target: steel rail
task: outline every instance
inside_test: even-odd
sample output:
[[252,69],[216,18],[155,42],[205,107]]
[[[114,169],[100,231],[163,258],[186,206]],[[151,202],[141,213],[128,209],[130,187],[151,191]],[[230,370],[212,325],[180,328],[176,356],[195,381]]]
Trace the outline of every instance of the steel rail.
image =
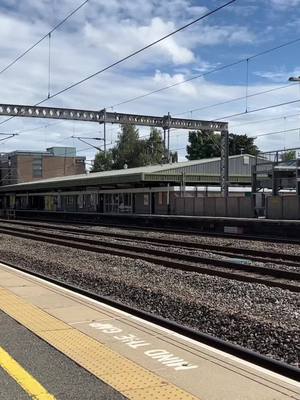
[[273,287],[278,287],[296,292],[300,292],[300,274],[296,272],[262,267],[254,267],[229,260],[219,259],[183,254],[177,254],[171,251],[155,249],[147,249],[139,248],[135,246],[121,243],[108,243],[104,241],[81,238],[57,234],[50,232],[43,232],[32,230],[28,230],[12,227],[0,228],[0,233],[33,240],[70,247],[83,250],[144,260],[155,264],[164,266],[169,268],[215,276],[246,282],[258,283]]
[[[247,234],[238,234],[219,232],[211,232],[198,229],[179,229],[164,227],[158,227],[146,225],[143,226],[130,224],[119,224],[113,223],[95,222],[87,221],[83,222],[82,220],[75,219],[73,220],[71,219],[67,221],[76,225],[91,226],[98,226],[114,228],[150,231],[174,234],[188,235],[199,235],[211,237],[230,238],[241,240],[263,241],[267,242],[293,244],[300,245],[300,239],[282,237],[274,236],[263,236]],[[23,220],[46,222],[50,221],[61,224],[67,222],[60,219],[35,218],[23,216],[18,216]]]
[[300,381],[300,369],[284,362],[273,359],[251,350],[218,338],[212,335],[207,334],[188,327],[154,314],[141,310],[118,301],[106,296],[101,295],[68,282],[29,269],[10,262],[0,260],[4,264],[10,267],[69,290],[86,297],[108,305],[169,330],[214,348],[251,363],[296,381]]
[[121,233],[105,232],[65,226],[49,224],[47,223],[36,223],[20,221],[7,221],[6,219],[5,223],[14,225],[27,226],[38,228],[44,228],[52,230],[55,230],[92,236],[104,236],[118,239],[133,240],[139,242],[154,244],[160,246],[178,246],[181,248],[189,248],[195,250],[202,250],[207,251],[207,250],[235,258],[244,258],[245,255],[250,260],[266,263],[267,262],[272,262],[278,264],[296,267],[299,267],[300,272],[300,255],[290,254],[284,254],[275,252],[245,248],[226,247],[226,245],[205,244],[181,240],[137,236],[132,234]]

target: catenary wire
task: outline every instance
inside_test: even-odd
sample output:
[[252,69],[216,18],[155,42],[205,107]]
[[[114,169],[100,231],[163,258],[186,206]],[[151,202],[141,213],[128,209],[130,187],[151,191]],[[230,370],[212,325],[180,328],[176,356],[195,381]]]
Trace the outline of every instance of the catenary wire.
[[[235,114],[225,117],[220,118],[218,119],[223,119],[236,116],[245,114],[246,113],[255,112],[271,108],[278,106],[294,103],[292,102],[285,102],[287,103],[282,103],[278,105],[271,106],[265,107],[261,109],[253,110],[247,112],[247,110],[243,113]],[[274,50],[274,48],[272,48],[257,54],[251,57],[248,57],[247,60],[257,57],[260,55],[262,55]],[[260,92],[260,94],[267,93],[274,90],[279,90],[279,88],[275,88],[275,89],[268,90],[263,92]],[[276,49],[282,48],[283,47],[287,45],[287,44],[283,44],[281,45],[276,47]],[[300,39],[296,39],[294,40],[289,42],[288,44],[295,43],[296,42]],[[258,93],[256,94],[248,95],[247,97],[258,95]],[[286,85],[282,87],[282,88],[290,86],[291,85]],[[190,111],[192,111],[199,110],[197,109],[193,110]],[[179,82],[182,83],[184,82]],[[235,100],[230,100],[233,101]]]
[[[248,57],[240,59],[228,64],[220,66],[208,71],[203,73],[170,85],[165,86],[149,92],[125,100],[107,107],[105,108],[112,108],[132,102],[166,90],[183,84],[212,74],[212,73],[219,72],[223,70],[240,64],[264,55],[269,53],[280,49],[293,44],[300,42],[300,37],[295,39],[294,39],[277,46],[267,49]],[[187,111],[187,113],[191,111]]]
[[232,125],[230,129],[235,128],[242,126],[250,125],[255,124],[267,122],[270,122],[286,118],[290,118],[298,116],[300,116],[300,113],[297,113],[295,114],[281,115],[281,116],[265,119],[261,120],[257,120],[246,122],[239,124]]
[[[281,103],[263,107],[238,113],[222,117],[210,120],[210,122],[219,121],[226,119],[232,118],[245,115],[249,115],[247,114],[263,111],[269,109],[275,108],[291,104],[299,103],[300,101],[300,99],[296,100]],[[186,134],[186,132],[180,132],[175,136],[180,136],[184,134]],[[144,135],[140,138],[148,137],[148,135]],[[175,129],[176,128],[171,128],[170,131],[174,131]],[[253,137],[258,137],[258,135],[256,135]],[[175,150],[180,150],[178,149],[177,149]]]
[[[300,99],[296,99],[298,100],[293,100],[276,104],[271,105],[251,110],[241,112],[212,119],[209,120],[209,122],[221,121],[225,119],[228,119],[249,114],[258,112],[266,110],[283,106],[292,104],[299,103],[300,101]],[[170,128],[171,131],[175,129],[176,128]]]
[[[298,42],[300,38],[297,38],[293,40],[280,45],[263,51],[256,54],[247,58],[242,60],[238,60],[237,62],[226,65],[228,66],[223,66],[212,71],[207,72],[210,73],[215,72],[218,70],[223,69],[226,67],[228,67],[244,61],[248,61],[255,58],[286,46]],[[264,92],[265,93],[266,93],[273,90],[279,90],[279,88],[275,88]],[[197,111],[205,108],[199,108],[201,109],[196,109],[188,111],[187,112]],[[190,79],[195,79],[198,77],[205,75],[206,74],[202,74],[192,78]],[[236,99],[230,100],[227,102],[233,101],[244,98],[246,97],[242,97]],[[258,95],[258,93],[256,94],[248,95],[248,97]],[[175,84],[175,85],[184,83],[184,81],[180,82]],[[290,85],[286,85],[280,88],[288,87]],[[227,5],[232,2],[230,2],[225,5],[221,7],[224,7]],[[184,29],[187,25],[184,27],[178,29]],[[9,120],[9,119],[6,120],[2,122],[3,123]],[[87,1],[80,6],[82,7]],[[218,105],[217,103],[216,105],[212,105],[211,107]],[[220,104],[224,104],[224,102],[222,103],[218,103]],[[168,88],[169,87],[165,87],[164,89]],[[190,24],[194,23],[192,21]],[[262,92],[261,92],[262,95],[264,93]],[[178,32],[179,30],[175,31]]]
[[76,8],[72,11],[61,21],[56,25],[36,42],[28,48],[22,53],[18,56],[5,67],[1,70],[0,69],[0,74],[4,73],[6,71],[33,49],[50,35],[56,30],[60,27],[71,17],[80,10],[83,6],[89,2],[89,0],[86,0],[83,2]]
[[[223,105],[229,104],[236,101],[242,100],[261,95],[265,94],[284,89],[290,87],[300,85],[297,83],[292,83],[294,84],[289,84],[274,88],[270,89],[265,89],[267,90],[257,92],[243,96],[238,97],[221,102],[216,103],[193,109],[179,113],[174,114],[174,116],[178,116],[186,114],[200,111]],[[248,112],[248,108],[247,106],[247,110]]]
[[[231,0],[226,3],[208,12],[188,23],[160,38],[137,50],[124,57],[109,65],[82,79],[51,95],[48,99],[51,99],[75,87],[80,85],[85,82],[114,67],[133,57],[146,50],[161,42],[177,33],[206,18],[211,15],[212,15],[237,1],[238,0]],[[47,98],[35,105],[39,105],[48,100]]]
[[[85,1],[72,11],[61,21],[48,32],[32,45],[17,57],[5,67],[1,70],[0,71],[0,75],[6,71],[21,59],[39,44],[48,37],[50,42],[50,38],[53,32],[63,25],[67,20],[80,10],[83,6],[89,2],[89,0],[85,0]],[[51,97],[50,96],[50,75],[48,77],[48,94],[47,98]],[[14,118],[14,116],[11,116],[0,123],[1,124],[3,124]],[[50,74],[50,53],[49,54],[49,58],[48,62],[49,62],[48,68],[49,68],[48,74]],[[49,47],[49,52],[50,52],[50,48]]]
[[[296,132],[300,130],[300,127],[295,127],[297,128],[292,128],[287,130],[275,131],[273,131],[256,135],[254,136],[247,136],[250,138],[254,138],[254,139],[265,136],[269,136],[273,135],[280,134],[288,132],[296,131]],[[185,150],[187,146],[187,144],[185,147],[175,148],[170,149],[170,151],[174,151]],[[217,147],[220,149],[220,148],[219,144]],[[217,144],[216,142],[215,144]]]
[[[89,80],[102,73],[131,58],[149,48],[170,37],[175,34],[200,21],[211,15],[212,15],[228,6],[237,1],[238,0],[230,0],[230,1],[206,13],[194,20],[175,30],[138,50],[135,51],[113,63],[80,80],[53,94],[45,98],[33,106],[37,106],[59,95],[64,93],[69,90]],[[6,119],[0,123],[0,125],[5,123],[15,117],[13,116]],[[39,41],[39,42],[48,36],[49,32]],[[31,50],[29,50],[29,48],[27,52]]]
[[267,106],[255,109],[242,112],[229,115],[212,120],[212,122],[216,120],[221,121],[225,119],[228,119],[233,118],[239,116],[246,115],[257,112],[266,110],[283,106],[292,104],[299,103],[300,101],[300,99],[296,99],[298,100],[293,100],[289,101]]

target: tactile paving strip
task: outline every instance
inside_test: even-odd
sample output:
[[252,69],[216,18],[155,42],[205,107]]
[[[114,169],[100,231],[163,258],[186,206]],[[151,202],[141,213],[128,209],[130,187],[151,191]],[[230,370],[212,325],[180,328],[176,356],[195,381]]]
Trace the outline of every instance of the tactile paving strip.
[[37,307],[26,302],[6,289],[0,289],[0,309],[2,310],[27,328],[73,360],[97,377],[111,386],[128,398],[132,400],[198,400],[193,395],[165,381],[160,377],[117,353],[101,343],[68,325],[45,312]]

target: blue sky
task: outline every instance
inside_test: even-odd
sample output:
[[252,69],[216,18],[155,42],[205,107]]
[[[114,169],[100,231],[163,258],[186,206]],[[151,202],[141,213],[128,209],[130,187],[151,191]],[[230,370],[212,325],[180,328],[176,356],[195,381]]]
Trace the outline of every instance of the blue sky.
[[[55,106],[100,109],[198,75],[300,37],[300,0],[239,0],[227,8],[150,49],[125,63],[46,103]],[[51,36],[51,93],[56,92],[152,41],[225,2],[217,0],[210,1],[174,0],[165,1],[92,0]],[[223,70],[144,98],[116,107],[117,111],[163,115],[169,111],[172,115],[187,112],[181,116],[210,120],[245,111],[245,100],[238,101],[189,113],[188,111],[243,96],[246,92],[246,61],[234,67]],[[42,36],[81,2],[71,0],[0,0],[0,69]],[[248,94],[273,89],[279,89],[264,95],[248,98],[249,110],[293,100],[300,99],[300,84],[281,89],[291,75],[300,75],[300,41],[294,44],[249,61]],[[93,136],[101,133],[101,129],[92,124],[68,122],[55,124],[51,121],[45,121],[16,118],[0,126],[2,132],[20,132],[19,136],[1,144],[1,151],[9,151],[17,149],[42,149],[55,145],[76,145],[80,154],[86,154],[89,159],[93,159],[94,151],[71,139],[71,135]],[[1,91],[0,103],[33,104],[47,96],[48,42],[45,40],[24,58],[0,76]],[[292,132],[260,137],[255,141],[262,150],[300,146],[300,103],[228,119],[232,131],[252,136],[281,130],[296,129]],[[184,160],[187,137],[186,132],[172,132],[171,146]],[[113,143],[117,136],[118,127],[109,126],[109,142]],[[148,134],[145,128],[140,130],[142,135]]]

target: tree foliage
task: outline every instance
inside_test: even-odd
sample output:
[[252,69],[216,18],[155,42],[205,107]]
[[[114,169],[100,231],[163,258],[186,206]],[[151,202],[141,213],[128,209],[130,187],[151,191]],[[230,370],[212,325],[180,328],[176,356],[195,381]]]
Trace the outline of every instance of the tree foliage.
[[160,130],[156,128],[151,128],[149,139],[147,140],[145,144],[146,152],[148,156],[148,160],[147,160],[149,164],[160,164],[162,161],[164,157],[164,148],[162,136]]
[[215,157],[220,157],[220,135],[216,135],[211,131],[203,131],[200,130],[196,131],[189,131],[189,143],[187,147],[187,159],[192,160]]
[[286,151],[280,155],[281,162],[282,161],[291,161],[296,159],[297,158],[296,155],[296,151],[294,150],[289,150],[291,151]]
[[[195,160],[199,159],[216,157],[220,157],[221,135],[210,131],[197,130],[199,131],[189,131],[189,143],[187,147],[187,160]],[[246,135],[239,135],[230,133],[229,136],[229,155],[236,155],[244,153],[246,154],[257,155],[259,151],[257,147],[254,143],[254,138],[249,137]]]
[[129,168],[136,167],[140,166],[141,158],[142,156],[140,152],[143,149],[139,140],[139,135],[138,131],[135,126],[129,125],[122,125],[120,133],[119,131],[118,140],[116,146],[112,149],[113,157],[113,169],[121,169],[125,167],[125,164]]
[[229,134],[229,155],[236,155],[241,154],[243,153],[252,155],[256,155],[260,152],[258,148],[254,143],[255,138],[245,135],[231,134],[233,133]]
[[93,166],[91,170],[91,172],[98,172],[111,170],[113,166],[113,155],[111,150],[110,150],[105,153],[101,151],[96,154]]
[[[150,135],[148,139],[140,139],[138,130],[135,126],[129,125],[122,125],[118,136],[118,140],[115,146],[105,154],[102,151],[97,153],[95,157],[94,165],[91,171],[92,172],[102,171],[114,169],[132,168],[141,166],[157,164],[163,163],[165,157],[164,152],[164,148],[161,131],[156,128],[151,128]],[[172,161],[177,159],[177,152],[171,153]]]

